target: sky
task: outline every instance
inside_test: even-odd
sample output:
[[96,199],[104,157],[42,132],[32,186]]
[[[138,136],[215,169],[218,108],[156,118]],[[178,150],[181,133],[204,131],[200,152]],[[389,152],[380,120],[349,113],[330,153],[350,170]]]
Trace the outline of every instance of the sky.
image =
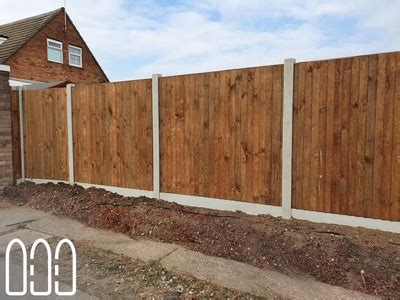
[[[285,0],[276,1],[264,0],[151,0],[147,1],[125,0],[67,0],[67,12],[108,76],[113,81],[148,78],[155,73],[166,75],[193,73],[282,63],[285,58],[294,58],[298,61],[314,60],[400,50],[400,0],[332,0],[328,1],[316,0],[303,1]],[[64,0],[0,0],[0,24],[39,14],[56,9],[64,5]]]

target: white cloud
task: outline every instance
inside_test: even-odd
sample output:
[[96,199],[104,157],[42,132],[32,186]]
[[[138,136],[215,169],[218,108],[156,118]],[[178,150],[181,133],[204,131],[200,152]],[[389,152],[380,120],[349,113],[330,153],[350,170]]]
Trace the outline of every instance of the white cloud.
[[[111,79],[115,80],[148,77],[153,73],[173,74],[279,63],[286,57],[295,57],[299,60],[307,60],[343,56],[381,51],[398,50],[400,46],[400,28],[397,13],[400,9],[400,1],[388,0],[381,1],[341,0],[328,1],[316,0],[303,1],[285,0],[278,1],[264,0],[212,0],[198,1],[190,0],[172,4],[159,5],[157,1],[87,0],[68,0],[67,11]],[[0,0],[1,13],[0,23],[45,12],[62,6],[63,1],[45,0],[37,0],[31,5],[22,0]]]

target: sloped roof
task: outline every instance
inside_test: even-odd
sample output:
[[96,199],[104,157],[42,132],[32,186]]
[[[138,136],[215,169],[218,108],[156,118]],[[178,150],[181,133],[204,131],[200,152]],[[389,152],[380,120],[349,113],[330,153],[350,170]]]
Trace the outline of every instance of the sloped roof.
[[64,9],[60,7],[59,9],[46,13],[32,17],[16,21],[8,24],[0,25],[0,36],[4,36],[8,38],[4,43],[0,45],[0,63],[4,63],[7,59],[17,51],[37,33],[41,29]]

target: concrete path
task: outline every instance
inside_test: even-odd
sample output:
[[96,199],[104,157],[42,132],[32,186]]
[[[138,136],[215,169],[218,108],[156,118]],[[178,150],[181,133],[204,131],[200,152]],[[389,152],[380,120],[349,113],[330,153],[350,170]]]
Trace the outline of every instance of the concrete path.
[[[146,240],[134,240],[124,235],[98,229],[90,228],[76,221],[61,218],[31,209],[12,206],[6,206],[0,206],[0,254],[9,239],[20,236],[23,241],[31,242],[39,235],[46,237],[54,236],[61,237],[67,237],[73,240],[89,244],[92,246],[146,262],[157,261],[166,269],[174,272],[188,274],[196,278],[209,281],[217,285],[262,297],[274,298],[279,297],[294,299],[368,299],[373,297],[356,292],[318,282],[309,278],[293,278],[271,270],[262,270],[249,265],[221,258],[207,256],[200,253],[188,250],[180,246]],[[24,229],[17,229],[13,233],[7,232],[7,228],[19,226],[23,223]]]

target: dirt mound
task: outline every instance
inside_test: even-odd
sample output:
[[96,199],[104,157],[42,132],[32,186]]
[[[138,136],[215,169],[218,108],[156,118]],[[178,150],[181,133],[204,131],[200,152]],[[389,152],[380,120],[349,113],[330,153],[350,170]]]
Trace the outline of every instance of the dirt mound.
[[179,244],[196,251],[251,264],[260,268],[273,268],[283,273],[295,276],[311,276],[323,282],[380,296],[400,297],[400,235],[373,230],[335,225],[318,224],[305,221],[287,220],[264,215],[260,216],[252,216],[238,212],[234,213],[189,207],[143,197],[137,198],[124,197],[99,189],[92,188],[88,189],[64,184],[52,184],[36,185],[29,182],[16,186],[5,188],[4,195],[12,202],[76,219],[93,227],[109,229],[126,234],[134,238],[138,237]]

